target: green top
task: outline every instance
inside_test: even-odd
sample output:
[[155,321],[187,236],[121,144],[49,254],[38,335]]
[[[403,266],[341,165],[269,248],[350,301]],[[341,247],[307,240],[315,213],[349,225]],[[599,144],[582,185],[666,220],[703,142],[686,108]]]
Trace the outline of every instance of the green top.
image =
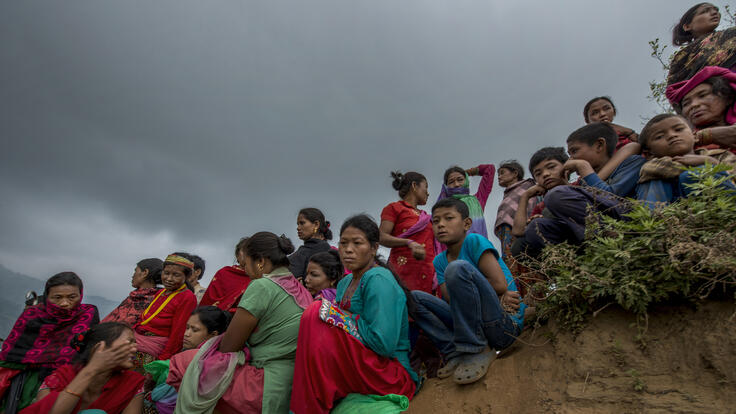
[[299,324],[303,309],[297,305],[295,300],[275,282],[268,278],[291,274],[287,268],[282,267],[251,282],[242,297],[239,306],[258,318],[257,327],[247,341],[252,358],[251,365],[264,369],[264,378],[263,413],[288,413],[292,382]]
[[[409,359],[410,345],[408,334],[408,313],[405,294],[390,271],[382,267],[378,266],[370,269],[363,274],[358,287],[350,300],[350,306],[348,310],[354,314],[351,318],[355,321],[364,344],[378,354],[384,356],[397,359],[404,367],[414,381],[418,381],[417,375],[411,368]],[[340,302],[346,290],[354,277],[350,274],[342,279],[337,286],[337,301]]]

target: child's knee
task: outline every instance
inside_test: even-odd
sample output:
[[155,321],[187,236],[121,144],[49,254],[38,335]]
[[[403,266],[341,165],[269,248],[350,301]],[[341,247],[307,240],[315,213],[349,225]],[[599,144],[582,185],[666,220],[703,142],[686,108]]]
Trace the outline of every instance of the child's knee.
[[450,285],[456,282],[465,280],[471,273],[476,270],[474,266],[469,262],[464,260],[455,260],[449,264],[445,270],[445,280],[448,285]]

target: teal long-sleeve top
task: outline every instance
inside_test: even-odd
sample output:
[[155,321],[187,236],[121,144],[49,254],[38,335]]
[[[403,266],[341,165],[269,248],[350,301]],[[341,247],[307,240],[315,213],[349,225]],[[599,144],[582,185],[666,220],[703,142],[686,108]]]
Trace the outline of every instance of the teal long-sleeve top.
[[[380,355],[397,359],[407,371],[416,383],[419,377],[411,368],[409,360],[410,344],[408,334],[408,313],[405,294],[390,271],[385,268],[377,266],[365,272],[362,276],[358,287],[350,300],[350,306],[347,310],[353,314],[351,317],[356,324],[364,345]],[[349,274],[338,283],[336,301],[340,302],[347,288],[353,279],[353,275]]]

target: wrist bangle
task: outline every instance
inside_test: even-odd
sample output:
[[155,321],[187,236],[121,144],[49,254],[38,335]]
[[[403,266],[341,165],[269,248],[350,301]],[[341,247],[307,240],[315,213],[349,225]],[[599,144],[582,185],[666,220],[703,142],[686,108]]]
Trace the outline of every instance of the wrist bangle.
[[415,242],[413,240],[409,239],[408,240],[406,244],[408,247],[411,243]]
[[82,398],[82,395],[76,393],[71,391],[67,388],[63,391],[71,395],[80,399]]
[[712,138],[712,134],[711,129],[707,128],[702,131],[701,136],[701,141],[700,139],[701,144],[705,145],[709,145],[713,142]]

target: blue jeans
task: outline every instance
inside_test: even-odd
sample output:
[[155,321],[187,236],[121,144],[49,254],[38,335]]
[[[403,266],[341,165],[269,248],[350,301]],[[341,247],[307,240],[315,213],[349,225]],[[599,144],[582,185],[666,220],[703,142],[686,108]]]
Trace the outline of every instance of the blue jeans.
[[441,299],[421,291],[411,291],[416,303],[415,321],[439,349],[445,359],[450,359],[464,353],[477,353],[483,351],[488,344],[495,349],[503,349],[511,345],[522,330],[501,307],[499,297],[486,278],[469,261],[457,260],[450,263],[445,270],[446,286],[451,299],[449,304]]

